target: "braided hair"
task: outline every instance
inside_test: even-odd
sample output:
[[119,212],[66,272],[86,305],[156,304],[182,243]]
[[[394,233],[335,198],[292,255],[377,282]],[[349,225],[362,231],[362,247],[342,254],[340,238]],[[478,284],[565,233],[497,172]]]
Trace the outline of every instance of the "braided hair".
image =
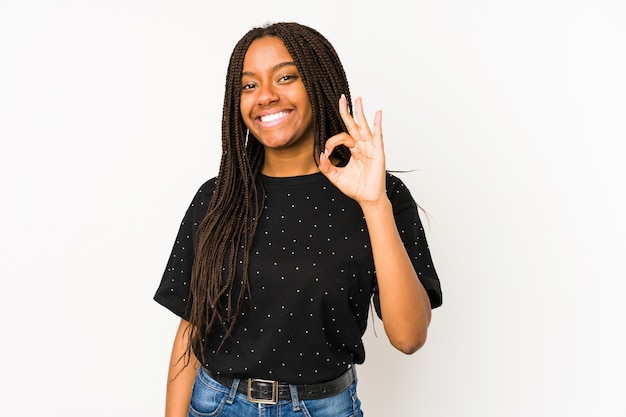
[[[352,114],[350,91],[343,66],[335,50],[328,40],[316,30],[298,23],[281,22],[252,29],[243,36],[232,51],[226,77],[222,124],[222,156],[214,192],[206,215],[198,228],[191,282],[189,344],[186,352],[188,360],[193,349],[203,362],[207,340],[219,326],[225,335],[221,343],[231,334],[243,306],[244,299],[249,292],[248,281],[249,254],[257,223],[264,206],[264,190],[258,179],[264,161],[264,147],[246,128],[240,112],[241,77],[246,50],[255,39],[272,36],[281,39],[294,61],[306,89],[313,113],[314,145],[311,154],[314,161],[324,148],[327,138],[347,130],[338,111],[338,101],[341,94],[345,95]],[[342,146],[335,149],[333,156],[344,165],[350,158],[349,150]]]

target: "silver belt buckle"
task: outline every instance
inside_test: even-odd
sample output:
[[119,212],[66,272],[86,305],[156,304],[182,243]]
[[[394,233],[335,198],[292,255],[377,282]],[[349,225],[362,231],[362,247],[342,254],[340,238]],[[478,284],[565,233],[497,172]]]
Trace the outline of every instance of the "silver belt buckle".
[[[248,399],[250,402],[264,404],[278,404],[278,381],[260,379],[252,378],[248,378]],[[252,397],[252,385],[254,382],[258,382],[270,384],[272,385],[272,394],[271,399],[264,399],[256,398]]]

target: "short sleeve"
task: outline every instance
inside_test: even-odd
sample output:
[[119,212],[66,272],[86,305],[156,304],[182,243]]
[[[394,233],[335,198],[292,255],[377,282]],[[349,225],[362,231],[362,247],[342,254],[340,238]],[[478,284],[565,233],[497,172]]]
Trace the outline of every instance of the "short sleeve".
[[[425,233],[418,211],[418,207],[409,190],[400,179],[388,173],[387,178],[387,194],[392,204],[397,228],[409,256],[420,281],[428,294],[432,309],[442,306],[442,292],[440,282],[432,260]],[[377,314],[381,317],[379,297],[376,286],[374,294],[374,303]]]
[[198,226],[206,214],[215,185],[214,179],[205,183],[196,193],[181,222],[173,247],[160,283],[154,296],[154,300],[168,309],[181,318],[188,319],[188,306],[190,302],[190,293],[191,275],[194,258],[195,244],[195,238]]

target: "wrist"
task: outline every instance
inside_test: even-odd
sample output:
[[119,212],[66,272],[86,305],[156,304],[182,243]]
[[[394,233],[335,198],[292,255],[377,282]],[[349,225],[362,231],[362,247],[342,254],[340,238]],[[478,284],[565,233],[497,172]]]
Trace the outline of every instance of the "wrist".
[[359,202],[359,204],[365,217],[366,221],[378,218],[387,214],[392,214],[392,206],[390,201],[385,194],[383,197],[377,200],[373,201]]

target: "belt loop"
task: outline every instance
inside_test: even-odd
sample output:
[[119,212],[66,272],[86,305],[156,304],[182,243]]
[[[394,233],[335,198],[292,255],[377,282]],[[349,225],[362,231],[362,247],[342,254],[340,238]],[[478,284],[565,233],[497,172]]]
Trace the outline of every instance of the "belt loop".
[[226,400],[228,404],[232,404],[233,403],[235,398],[238,391],[238,387],[241,379],[235,378],[233,381],[229,394]]
[[297,386],[295,385],[290,384],[289,386],[291,397],[293,409],[295,411],[299,411],[300,409],[300,399],[299,401]]

